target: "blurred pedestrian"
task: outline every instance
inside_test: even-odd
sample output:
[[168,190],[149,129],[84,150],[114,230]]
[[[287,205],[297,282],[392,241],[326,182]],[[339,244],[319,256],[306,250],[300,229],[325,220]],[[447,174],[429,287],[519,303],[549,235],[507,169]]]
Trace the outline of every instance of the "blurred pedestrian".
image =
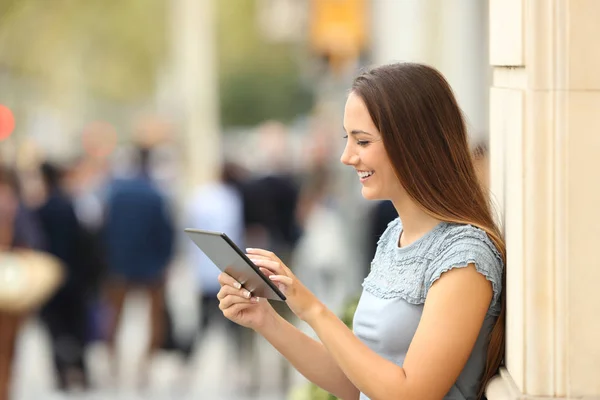
[[296,220],[296,210],[299,193],[298,184],[292,175],[283,173],[269,173],[269,174],[256,177],[245,182],[242,186],[245,222],[248,242],[254,246],[262,245],[271,248],[277,248],[282,257],[289,258],[300,236],[300,230]]
[[262,157],[256,155],[261,161],[254,176],[244,181],[241,187],[244,204],[244,214],[246,230],[246,238],[248,246],[262,246],[274,249],[285,259],[289,258],[300,236],[300,229],[296,219],[299,194],[299,179],[293,170],[288,152],[290,145],[289,135],[285,126],[279,122],[267,121],[259,127],[259,141]]
[[[274,249],[288,264],[301,234],[300,228],[296,219],[299,194],[299,185],[294,176],[283,169],[272,168],[257,177],[245,181],[242,187],[242,191],[244,206],[244,215],[246,230],[246,242],[249,247],[261,247]],[[290,376],[289,364],[282,357],[281,362],[281,387],[286,390],[289,386]],[[288,307],[283,303],[278,303],[274,305],[280,315],[290,319],[292,315]],[[251,371],[255,376],[251,378],[251,382],[255,382],[260,378],[255,370]],[[281,167],[281,162],[275,164]],[[284,157],[280,153],[279,158]]]
[[88,389],[89,379],[85,355],[88,314],[87,304],[88,276],[84,259],[84,254],[82,229],[76,216],[72,201],[63,188],[62,171],[58,166],[45,161],[40,168],[47,200],[36,210],[47,241],[47,251],[62,261],[66,269],[66,279],[63,285],[40,311],[40,318],[48,329],[50,337],[57,384],[59,389],[64,390],[76,388]]
[[20,199],[16,174],[5,166],[0,166],[0,400],[8,400],[10,395],[12,371],[16,345],[20,327],[24,319],[54,291],[60,280],[60,271],[58,265],[42,256],[37,256],[32,253],[44,247],[43,237],[34,214],[30,212]]
[[315,164],[308,172],[301,190],[299,205],[297,210],[298,220],[302,225],[302,235],[299,240],[290,263],[298,277],[331,309],[337,312],[341,312],[348,296],[353,295],[355,291],[350,284],[355,281],[354,274],[346,268],[352,261],[345,250],[346,245],[343,218],[340,214],[338,204],[330,191],[332,185],[330,168],[323,164]]
[[147,350],[141,362],[139,372],[140,386],[146,386],[151,358],[164,341],[165,294],[166,272],[173,256],[174,238],[174,222],[169,205],[161,191],[154,184],[149,174],[150,164],[150,148],[138,147],[136,151],[137,159],[137,169],[132,176],[116,179],[111,185],[107,199],[104,235],[109,275],[106,286],[106,298],[111,310],[111,315],[108,327],[108,343],[113,365],[113,373],[118,374],[116,347],[116,335],[127,294],[136,289],[143,291],[149,297],[150,307],[150,339]]
[[[185,221],[186,226],[199,229],[224,233],[241,248],[245,246],[244,230],[243,203],[240,188],[243,173],[240,166],[230,162],[224,162],[218,180],[202,185],[196,190],[187,206]],[[236,348],[232,351],[232,355],[240,361],[247,360],[249,346],[240,335],[242,331],[238,324],[233,324],[222,316],[218,306],[218,300],[216,296],[220,288],[217,278],[220,272],[210,259],[189,240],[186,247],[186,259],[196,276],[198,295],[198,303],[200,312],[199,327],[199,340],[195,346],[198,350],[209,329],[224,323],[228,333],[236,344]]]
[[102,285],[107,274],[106,256],[102,236],[106,191],[108,179],[108,174],[96,160],[83,157],[72,162],[65,171],[64,181],[67,193],[72,202],[79,226],[78,249],[80,253],[78,258],[85,271],[86,297],[86,303],[88,311],[87,320],[87,341],[104,340],[106,307],[101,296]]

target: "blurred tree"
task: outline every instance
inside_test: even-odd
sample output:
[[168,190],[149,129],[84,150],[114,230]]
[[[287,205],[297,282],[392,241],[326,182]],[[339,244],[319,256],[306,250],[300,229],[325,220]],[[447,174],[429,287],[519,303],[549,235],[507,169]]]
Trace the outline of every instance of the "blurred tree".
[[261,36],[256,0],[238,0],[235,8],[227,1],[217,2],[218,28],[218,56],[220,80],[221,112],[221,119],[224,126],[245,126],[258,124],[268,119],[276,119],[288,122],[296,116],[308,112],[313,106],[313,92],[311,87],[302,81],[299,60],[305,54],[304,43],[270,43]]
[[[14,75],[22,75],[54,100],[75,102],[93,97],[120,103],[130,103],[153,96],[157,75],[167,54],[167,9],[165,0],[0,0],[0,68],[6,68]],[[312,108],[312,89],[302,81],[299,60],[305,50],[302,43],[268,43],[259,32],[256,0],[237,0],[234,7],[231,2],[214,0],[217,7],[218,27],[218,55],[221,95],[221,111],[223,124],[227,126],[253,125],[269,119],[288,121]]]
[[153,94],[157,71],[162,64],[166,50],[166,37],[165,0],[83,0],[1,0],[0,5],[0,65],[16,73],[36,78],[44,90],[53,95],[59,95],[70,87],[77,86],[78,90],[114,100],[133,100]]
[[297,75],[293,70],[283,70],[251,66],[237,73],[221,79],[221,115],[224,126],[245,126],[254,125],[270,119],[274,119],[282,121],[290,121],[300,114],[308,112],[311,108],[313,99],[312,94],[307,87],[301,85]]

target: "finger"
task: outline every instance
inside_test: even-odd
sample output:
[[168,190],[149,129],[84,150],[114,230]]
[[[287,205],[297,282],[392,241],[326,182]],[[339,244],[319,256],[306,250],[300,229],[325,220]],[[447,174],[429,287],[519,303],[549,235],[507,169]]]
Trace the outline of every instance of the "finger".
[[250,303],[242,304],[244,303],[239,303],[233,305],[227,309],[223,310],[223,314],[226,318],[231,319],[235,318],[235,316],[245,309],[252,307],[256,305],[255,303]]
[[221,273],[218,277],[218,282],[222,285],[220,286],[228,285],[233,287],[237,289],[241,289],[241,284],[234,279],[234,278],[229,275],[225,273]]
[[251,254],[247,253],[246,256],[250,259],[261,259],[272,260],[271,258],[261,255],[255,254]]
[[248,299],[251,297],[251,293],[246,289],[245,288],[237,289],[229,285],[223,285],[217,294],[217,298],[220,300],[224,299],[226,296],[231,295],[240,297]]
[[261,267],[259,267],[259,269],[264,275],[268,277],[274,275],[271,271],[265,268]]
[[272,275],[268,277],[270,278],[269,279],[273,281],[281,284],[287,287],[291,286],[293,283],[293,279],[289,277],[281,275]]
[[245,298],[240,296],[232,295],[227,295],[220,301],[219,305],[219,309],[223,311],[229,308],[235,304],[250,304],[251,302],[249,298]]
[[284,295],[287,294],[288,289],[291,285],[293,281],[291,278],[285,276],[277,275],[272,275],[268,277],[270,278],[270,279]]
[[262,256],[266,258],[281,262],[281,261],[277,256],[276,254],[270,251],[262,249],[254,248],[248,248],[247,247],[246,252],[253,255],[257,255]]
[[261,259],[253,261],[257,266],[267,269],[273,273],[277,275],[286,275],[286,272],[282,266],[280,262]]
[[255,264],[253,265],[259,265],[257,264],[261,261],[269,261],[276,262],[276,261],[271,259],[259,256],[253,255],[248,255],[249,258],[251,262]]

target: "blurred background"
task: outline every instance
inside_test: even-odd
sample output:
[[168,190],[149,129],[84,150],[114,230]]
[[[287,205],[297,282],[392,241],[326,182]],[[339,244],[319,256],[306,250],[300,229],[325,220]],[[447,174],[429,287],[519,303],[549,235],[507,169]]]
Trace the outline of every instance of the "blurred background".
[[[181,232],[188,227],[226,232],[240,246],[273,249],[328,306],[348,321],[381,232],[396,215],[391,203],[364,202],[355,173],[338,162],[344,145],[342,119],[346,94],[354,76],[364,67],[397,61],[418,61],[437,66],[449,80],[466,115],[473,148],[486,177],[488,98],[491,74],[488,58],[488,2],[477,0],[51,0],[0,0],[0,189],[12,207],[3,207],[3,248],[15,245],[54,255],[62,265],[60,284],[48,278],[44,295],[33,306],[2,312],[1,400],[88,398],[309,399],[328,398],[310,386],[260,337],[226,322],[215,310],[217,270]],[[15,298],[36,295],[27,278],[3,266],[4,282],[25,282]],[[46,267],[41,261],[32,276]],[[293,320],[284,306],[278,310]]]

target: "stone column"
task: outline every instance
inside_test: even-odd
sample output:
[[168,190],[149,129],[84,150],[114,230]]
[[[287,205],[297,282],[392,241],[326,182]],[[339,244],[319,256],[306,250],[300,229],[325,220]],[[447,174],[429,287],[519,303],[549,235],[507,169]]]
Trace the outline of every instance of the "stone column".
[[600,56],[596,42],[600,34],[600,2],[592,0],[490,0],[490,59],[494,70],[490,104],[491,188],[504,222],[508,254],[507,294],[508,298],[506,369],[488,385],[488,400],[541,398],[584,399],[600,399],[600,298],[597,287],[600,280],[600,260],[597,251],[600,239],[600,103]]
[[199,184],[215,178],[221,158],[218,88],[218,70],[216,52],[216,38],[215,13],[216,4],[214,0],[174,0],[170,2],[172,27],[171,32],[172,53],[170,63],[169,77],[165,83],[171,86],[168,95],[179,116],[181,130],[180,141],[185,160],[187,173],[186,186],[190,189]]

